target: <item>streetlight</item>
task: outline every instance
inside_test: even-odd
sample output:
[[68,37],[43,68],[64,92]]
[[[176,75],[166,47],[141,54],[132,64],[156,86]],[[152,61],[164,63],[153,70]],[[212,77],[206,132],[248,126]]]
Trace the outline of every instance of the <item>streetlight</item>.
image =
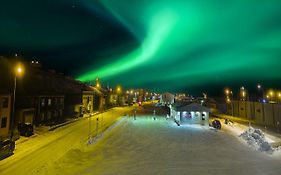
[[[232,90],[231,90],[227,88],[228,89],[225,89],[226,98],[226,102],[229,104],[230,102],[231,106],[231,110],[232,116],[234,115],[233,104],[233,94]],[[231,98],[228,96],[231,95]]]
[[13,95],[13,103],[12,112],[11,127],[11,141],[13,138],[14,132],[14,128],[15,112],[15,105],[16,95],[17,81],[17,77],[22,75],[23,73],[23,66],[20,64],[18,64],[15,68],[14,84]]
[[117,93],[120,93],[121,91],[121,87],[117,87]]
[[242,98],[242,101],[246,101],[247,99],[246,98],[247,92],[246,94],[246,90],[243,85],[240,89],[240,94]]
[[259,96],[260,94],[262,96],[260,100],[260,101],[264,101],[264,92],[263,88],[261,84],[257,84],[257,88],[259,92]]
[[97,88],[100,88],[100,84],[98,82],[96,85]]
[[275,94],[273,90],[270,90],[269,93],[269,95],[268,95],[272,103],[273,101],[274,103],[274,98]]
[[122,92],[120,85],[119,87],[118,85],[116,89],[117,93],[117,96],[118,106],[120,106],[120,102],[121,98],[120,100],[120,95]]
[[229,93],[229,89],[226,89],[225,92],[227,96]]

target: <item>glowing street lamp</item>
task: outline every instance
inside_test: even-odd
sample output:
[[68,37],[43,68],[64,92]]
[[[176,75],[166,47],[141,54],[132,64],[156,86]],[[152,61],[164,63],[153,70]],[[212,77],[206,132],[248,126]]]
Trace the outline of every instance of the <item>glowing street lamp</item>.
[[231,104],[231,109],[232,113],[231,111],[233,117],[234,114],[233,105],[233,94],[232,90],[231,90],[228,88],[227,87],[224,91],[226,95],[226,103]]
[[274,96],[274,92],[271,90],[269,93],[272,98]]
[[228,97],[227,99],[227,103],[230,103],[231,101]]
[[13,95],[13,103],[12,112],[11,127],[11,139],[13,139],[14,129],[15,112],[15,103],[16,97],[17,81],[17,77],[23,76],[22,75],[24,70],[22,64],[18,64],[15,68],[14,84]]
[[225,92],[227,96],[230,92],[229,89],[226,89]]
[[96,86],[98,88],[100,88],[100,83],[97,83]]
[[121,87],[117,87],[117,93],[121,93]]
[[117,94],[118,107],[119,105],[120,107],[120,103],[121,99],[120,95],[122,92],[122,90],[120,86],[117,86],[116,90]]
[[261,84],[257,84],[257,88],[259,92],[259,93],[261,96],[261,97],[260,101],[264,101],[264,97],[265,99],[264,94],[264,90]]

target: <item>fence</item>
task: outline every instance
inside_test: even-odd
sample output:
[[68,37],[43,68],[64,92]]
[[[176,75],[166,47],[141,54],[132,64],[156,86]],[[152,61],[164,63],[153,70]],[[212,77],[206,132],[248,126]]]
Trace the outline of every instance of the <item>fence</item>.
[[245,101],[232,101],[232,103],[227,103],[224,108],[222,107],[220,108],[224,110],[220,110],[221,112],[241,118],[253,120],[256,124],[275,127],[280,129],[281,119],[281,104],[276,104],[264,103]]

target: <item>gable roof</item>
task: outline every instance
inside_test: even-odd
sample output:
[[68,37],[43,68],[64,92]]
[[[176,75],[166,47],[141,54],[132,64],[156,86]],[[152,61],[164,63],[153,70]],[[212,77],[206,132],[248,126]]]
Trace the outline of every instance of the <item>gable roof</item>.
[[196,103],[192,103],[184,106],[176,107],[176,111],[199,111],[206,112],[210,112],[210,109],[206,107],[201,105],[201,104]]

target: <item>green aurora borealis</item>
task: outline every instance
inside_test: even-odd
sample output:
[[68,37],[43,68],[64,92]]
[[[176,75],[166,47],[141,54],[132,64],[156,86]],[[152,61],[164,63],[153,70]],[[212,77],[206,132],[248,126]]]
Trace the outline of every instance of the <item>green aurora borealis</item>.
[[0,52],[4,54],[14,52],[19,52],[30,57],[36,57],[48,66],[65,72],[84,82],[92,81],[98,76],[104,84],[108,83],[113,86],[120,84],[126,87],[143,87],[161,91],[198,91],[220,89],[225,86],[232,86],[236,88],[242,85],[251,86],[258,82],[268,86],[281,86],[281,0],[231,0],[227,1],[215,0],[141,0],[137,1],[131,0],[58,0],[48,0],[41,2],[32,0],[18,1],[1,2],[0,13],[1,26],[0,35]]
[[118,59],[98,69],[87,72],[77,78],[83,81],[87,81],[97,77],[106,78],[115,77],[126,84],[136,83],[161,84],[174,87],[204,85],[216,81],[229,83],[241,79],[255,81],[266,80],[267,78],[274,79],[279,79],[281,76],[279,66],[281,62],[281,1],[242,1],[229,1],[225,2],[216,0],[206,0],[202,1],[190,0],[187,1],[179,0],[172,1],[164,0],[133,2],[126,0],[118,1],[106,0],[101,1],[117,19],[137,38],[141,43],[139,47],[115,59]]

